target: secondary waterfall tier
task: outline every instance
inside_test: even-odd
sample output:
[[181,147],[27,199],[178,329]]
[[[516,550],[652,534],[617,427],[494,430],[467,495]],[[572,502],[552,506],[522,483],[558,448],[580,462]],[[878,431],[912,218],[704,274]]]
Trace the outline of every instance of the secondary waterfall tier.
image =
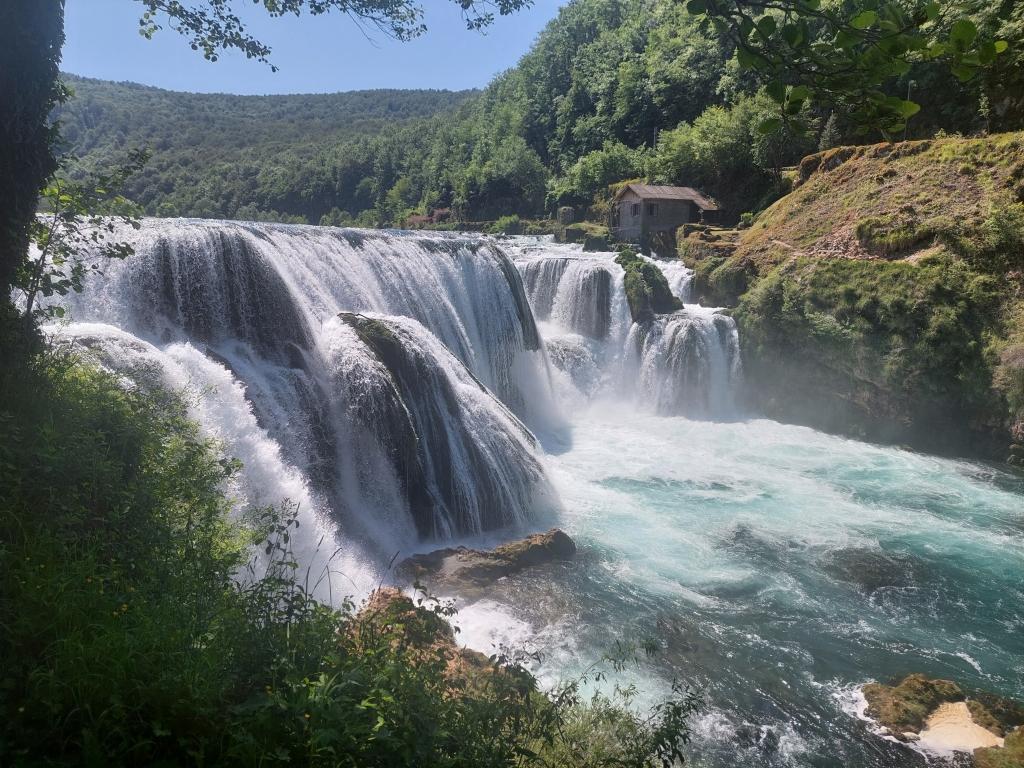
[[[167,355],[182,350],[222,386],[237,389],[252,418],[303,491],[287,494],[384,550],[407,545],[417,538],[471,534],[522,523],[556,505],[536,455],[536,442],[526,424],[542,433],[558,423],[539,335],[517,271],[503,251],[481,239],[213,221],[145,220],[140,231],[117,232],[137,251],[133,257],[113,264],[68,306],[76,323],[105,324],[107,331],[75,324],[64,331],[84,346],[103,346],[102,364],[121,370],[140,348],[171,383],[181,381]],[[227,452],[237,452],[238,441],[215,424],[205,424],[225,440]],[[365,321],[343,312],[369,317],[386,334],[369,335]]]
[[639,399],[651,405],[656,413],[663,415],[686,415],[691,417],[719,419],[732,417],[735,413],[734,384],[740,373],[740,355],[738,334],[733,319],[714,311],[690,305],[681,311],[636,324],[631,328],[627,344],[628,369],[638,373],[632,381]]
[[584,401],[600,396],[629,399],[642,408],[659,414],[718,419],[735,417],[735,393],[741,374],[739,338],[734,321],[720,311],[691,304],[693,271],[678,261],[652,260],[664,275],[672,292],[684,302],[683,310],[634,325],[631,321],[624,291],[624,273],[611,254],[582,252],[578,247],[521,239],[511,249],[534,313],[541,326],[548,358],[560,376],[562,396]]

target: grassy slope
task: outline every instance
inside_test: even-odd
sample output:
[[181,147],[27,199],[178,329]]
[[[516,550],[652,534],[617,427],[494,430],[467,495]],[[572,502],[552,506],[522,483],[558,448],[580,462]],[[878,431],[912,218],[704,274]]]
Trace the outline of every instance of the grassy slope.
[[869,438],[906,442],[932,450],[979,453],[1005,459],[1010,442],[1021,443],[1024,408],[1024,206],[1024,134],[1007,134],[984,139],[953,139],[833,149],[804,159],[795,190],[763,213],[734,248],[717,249],[693,240],[682,251],[698,270],[698,287],[708,301],[738,305],[736,314],[743,333],[750,395],[770,415]]

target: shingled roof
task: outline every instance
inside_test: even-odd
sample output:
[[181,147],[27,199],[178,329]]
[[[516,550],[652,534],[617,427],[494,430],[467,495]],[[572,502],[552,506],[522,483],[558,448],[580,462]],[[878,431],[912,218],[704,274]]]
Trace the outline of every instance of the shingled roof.
[[642,199],[685,200],[691,201],[703,210],[716,211],[720,209],[716,203],[690,187],[652,185],[633,183],[624,186],[615,197],[617,201],[627,190],[631,190]]

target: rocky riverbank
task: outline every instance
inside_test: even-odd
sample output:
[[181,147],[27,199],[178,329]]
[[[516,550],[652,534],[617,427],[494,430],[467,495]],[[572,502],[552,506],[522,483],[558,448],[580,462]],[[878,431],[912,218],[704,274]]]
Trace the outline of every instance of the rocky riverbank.
[[772,418],[881,442],[905,443],[928,452],[977,455],[1024,464],[1024,134],[1007,134],[979,139],[950,139],[834,149],[804,158],[790,193],[771,206],[734,239],[692,232],[680,239],[680,255],[696,271],[695,288],[704,303],[732,306],[743,341],[748,400],[755,409]]

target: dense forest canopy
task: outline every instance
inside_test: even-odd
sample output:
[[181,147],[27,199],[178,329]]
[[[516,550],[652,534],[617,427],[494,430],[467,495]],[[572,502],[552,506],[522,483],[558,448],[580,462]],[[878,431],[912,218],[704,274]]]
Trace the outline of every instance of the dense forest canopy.
[[[880,140],[880,135],[859,135],[841,106],[805,108],[800,121],[808,130],[765,134],[758,129],[779,107],[764,93],[765,75],[740,67],[731,40],[674,0],[575,0],[564,6],[516,67],[500,75],[480,94],[372,92],[326,96],[266,97],[200,96],[73,79],[76,95],[63,111],[63,131],[83,164],[107,160],[126,148],[147,145],[155,151],[150,165],[128,191],[150,214],[201,216],[369,225],[400,224],[412,213],[451,207],[462,221],[490,220],[506,214],[541,217],[563,203],[588,208],[599,217],[610,184],[632,177],[699,187],[720,200],[730,218],[761,208],[786,189],[780,170],[819,148]],[[922,60],[889,86],[894,95],[909,96],[924,107],[905,129],[907,138],[1021,128],[1024,122],[1020,83],[1024,82],[1024,9],[1018,4],[956,0],[946,5],[970,18],[984,36],[1009,41],[1009,50],[983,75],[962,83],[945,64]],[[105,110],[102,130],[90,116],[99,104]],[[345,126],[331,121],[341,104],[349,119]]]
[[319,177],[306,169],[321,166],[328,152],[347,142],[376,135],[387,128],[451,110],[473,95],[473,91],[409,90],[372,90],[346,93],[273,96],[177,93],[130,83],[114,83],[64,75],[73,95],[59,113],[65,141],[81,159],[81,165],[98,169],[117,161],[127,147],[148,147],[153,158],[131,184],[131,195],[154,215],[227,216],[252,219],[281,217],[280,212],[311,215],[321,189],[303,188],[303,177]]

